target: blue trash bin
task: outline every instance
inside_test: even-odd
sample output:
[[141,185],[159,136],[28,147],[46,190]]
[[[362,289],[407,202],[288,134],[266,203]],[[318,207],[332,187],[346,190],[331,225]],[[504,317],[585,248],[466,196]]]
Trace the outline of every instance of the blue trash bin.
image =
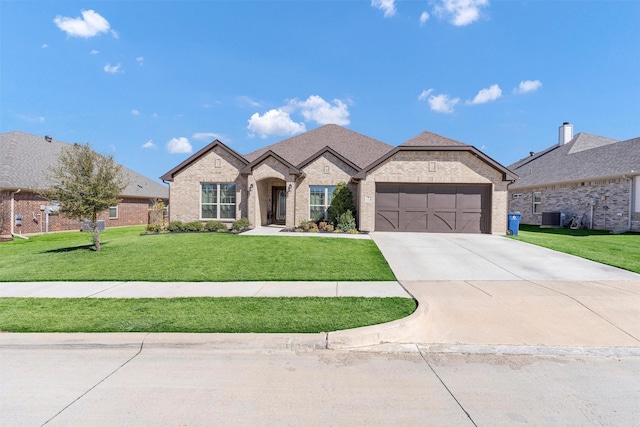
[[517,212],[511,212],[513,213],[508,213],[508,227],[507,234],[512,235],[518,235],[519,226],[521,218],[521,213]]

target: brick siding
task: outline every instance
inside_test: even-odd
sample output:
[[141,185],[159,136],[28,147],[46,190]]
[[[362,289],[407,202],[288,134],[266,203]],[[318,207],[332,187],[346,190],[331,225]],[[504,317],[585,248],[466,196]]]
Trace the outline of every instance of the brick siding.
[[[586,214],[587,223],[591,224],[591,204],[597,196],[597,203],[593,205],[593,229],[610,230],[620,230],[628,228],[629,220],[629,202],[631,195],[629,191],[629,180],[622,178],[609,179],[550,185],[521,189],[509,190],[509,211],[519,211],[522,215],[521,224],[541,225],[542,213],[533,213],[533,192],[541,192],[541,203],[539,212],[558,211],[568,211],[581,217]],[[640,213],[632,213],[632,230],[640,231]],[[522,197],[514,198],[514,194]]]

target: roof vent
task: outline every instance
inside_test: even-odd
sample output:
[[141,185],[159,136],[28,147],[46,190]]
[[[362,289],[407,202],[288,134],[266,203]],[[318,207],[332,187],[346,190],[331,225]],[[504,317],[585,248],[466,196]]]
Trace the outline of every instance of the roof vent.
[[572,125],[568,122],[564,122],[562,126],[559,129],[559,131],[558,146],[562,146],[567,143],[573,139],[573,125]]
[[44,137],[45,141],[46,141],[50,143],[52,142],[52,137],[48,135],[47,135]]

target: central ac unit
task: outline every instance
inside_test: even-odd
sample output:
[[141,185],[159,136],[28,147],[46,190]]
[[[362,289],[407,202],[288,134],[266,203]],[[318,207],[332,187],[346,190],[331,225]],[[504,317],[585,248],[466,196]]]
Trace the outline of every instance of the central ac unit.
[[542,212],[542,220],[541,227],[552,228],[559,228],[563,227],[568,226],[573,216],[573,213],[568,211],[553,211],[549,212]]

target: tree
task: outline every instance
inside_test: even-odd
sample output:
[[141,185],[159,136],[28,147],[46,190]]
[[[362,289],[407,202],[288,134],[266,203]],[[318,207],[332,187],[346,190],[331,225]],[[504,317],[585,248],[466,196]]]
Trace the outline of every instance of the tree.
[[128,184],[128,180],[122,171],[122,166],[115,162],[112,155],[106,156],[101,155],[92,150],[89,144],[83,145],[76,144],[64,148],[60,153],[57,165],[50,168],[48,177],[51,183],[51,188],[45,192],[48,197],[60,201],[60,214],[66,217],[81,220],[89,220],[92,225],[95,250],[100,252],[100,241],[97,220],[99,214],[120,202],[120,195]]
[[345,182],[340,182],[334,191],[328,213],[328,219],[330,223],[337,227],[339,218],[343,214],[347,211],[351,211],[352,215],[355,217],[356,210],[351,190],[347,187]]

